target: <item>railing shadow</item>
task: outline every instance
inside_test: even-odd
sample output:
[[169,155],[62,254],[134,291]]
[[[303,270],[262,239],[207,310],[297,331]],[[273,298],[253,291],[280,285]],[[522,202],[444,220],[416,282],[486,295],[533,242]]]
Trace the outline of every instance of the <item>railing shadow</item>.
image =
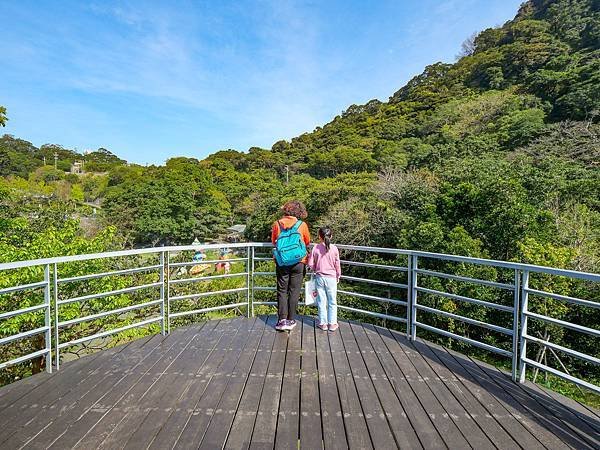
[[434,370],[441,365],[448,369],[457,379],[466,384],[471,382],[492,395],[520,421],[529,420],[533,421],[574,448],[597,448],[600,443],[600,417],[583,406],[573,401],[578,407],[574,408],[551,397],[539,387],[530,383],[520,384],[514,383],[511,379],[511,375],[481,361],[474,360],[467,356],[423,340],[409,341],[405,335],[393,332],[397,340],[403,345],[420,353]]

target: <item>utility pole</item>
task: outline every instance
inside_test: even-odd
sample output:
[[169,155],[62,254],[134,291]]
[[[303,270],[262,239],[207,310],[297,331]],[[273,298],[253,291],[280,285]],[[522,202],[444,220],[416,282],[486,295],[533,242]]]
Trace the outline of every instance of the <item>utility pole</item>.
[[286,170],[286,185],[289,184],[289,166],[287,165],[285,166]]
[[57,168],[57,162],[58,158],[58,154],[55,150],[54,155],[54,165],[56,171]]

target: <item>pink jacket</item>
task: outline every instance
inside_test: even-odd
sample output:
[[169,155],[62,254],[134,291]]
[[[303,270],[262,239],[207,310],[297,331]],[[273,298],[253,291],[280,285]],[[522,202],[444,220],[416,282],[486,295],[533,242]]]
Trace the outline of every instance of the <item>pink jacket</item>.
[[340,258],[338,248],[331,243],[329,252],[326,250],[326,246],[321,242],[313,247],[308,260],[309,267],[317,274],[326,277],[336,278],[339,281],[341,274]]

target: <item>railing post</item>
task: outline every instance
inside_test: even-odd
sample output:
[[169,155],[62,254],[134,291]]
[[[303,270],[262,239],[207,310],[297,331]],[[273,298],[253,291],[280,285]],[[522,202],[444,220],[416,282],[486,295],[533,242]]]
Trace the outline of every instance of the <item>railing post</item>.
[[410,317],[410,340],[416,341],[417,298],[417,282],[418,256],[414,255],[411,255],[410,273],[410,310],[411,308]]
[[54,319],[55,341],[55,365],[57,371],[60,367],[60,351],[59,346],[60,342],[59,337],[59,303],[58,280],[58,276],[57,263],[53,263],[53,268],[54,295]]
[[250,313],[251,317],[254,317],[254,280],[255,258],[255,248],[253,245],[251,248],[251,253],[250,276],[250,286],[251,284],[250,293]]
[[513,297],[513,324],[512,331],[513,329],[512,344],[512,379],[515,383],[518,378],[518,360],[519,362],[518,354],[519,332],[519,307],[520,285],[520,273],[519,269],[514,269],[514,279],[513,284],[514,288]]
[[44,289],[45,319],[45,345],[46,353],[45,360],[46,370],[48,373],[52,373],[52,354],[51,331],[51,295],[50,272],[50,264],[46,264],[44,268],[44,277],[45,285]]
[[163,269],[164,276],[166,283],[165,295],[164,296],[166,304],[166,308],[165,315],[163,316],[166,320],[166,333],[169,334],[170,332],[170,252],[166,251],[163,258],[164,260],[164,265]]
[[523,276],[521,286],[521,300],[520,323],[520,345],[519,368],[519,382],[524,383],[526,375],[526,364],[524,360],[526,357],[526,340],[524,337],[527,333],[528,318],[526,314],[528,307],[528,299],[529,277],[529,270],[523,270]]
[[406,333],[407,339],[411,339],[411,313],[412,303],[411,299],[412,295],[412,255],[408,254],[407,257],[407,293],[406,297],[407,301],[406,310]]
[[166,333],[166,319],[165,296],[165,252],[163,251],[159,253],[159,260],[160,270],[159,274],[160,290],[160,298],[161,302],[160,307],[160,311],[162,319],[161,322],[161,334],[164,336]]
[[253,248],[249,246],[245,249],[247,250],[245,267],[246,271],[246,280],[247,308],[246,315],[249,319],[252,315],[251,308],[251,278],[250,274],[251,270],[252,259],[251,250]]

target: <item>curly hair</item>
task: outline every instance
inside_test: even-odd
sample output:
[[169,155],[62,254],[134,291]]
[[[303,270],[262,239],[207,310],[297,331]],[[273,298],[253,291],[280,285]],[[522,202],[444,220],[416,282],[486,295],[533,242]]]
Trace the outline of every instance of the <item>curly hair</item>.
[[287,201],[282,207],[281,210],[284,215],[291,216],[295,217],[299,219],[303,219],[309,216],[303,203],[297,200]]

